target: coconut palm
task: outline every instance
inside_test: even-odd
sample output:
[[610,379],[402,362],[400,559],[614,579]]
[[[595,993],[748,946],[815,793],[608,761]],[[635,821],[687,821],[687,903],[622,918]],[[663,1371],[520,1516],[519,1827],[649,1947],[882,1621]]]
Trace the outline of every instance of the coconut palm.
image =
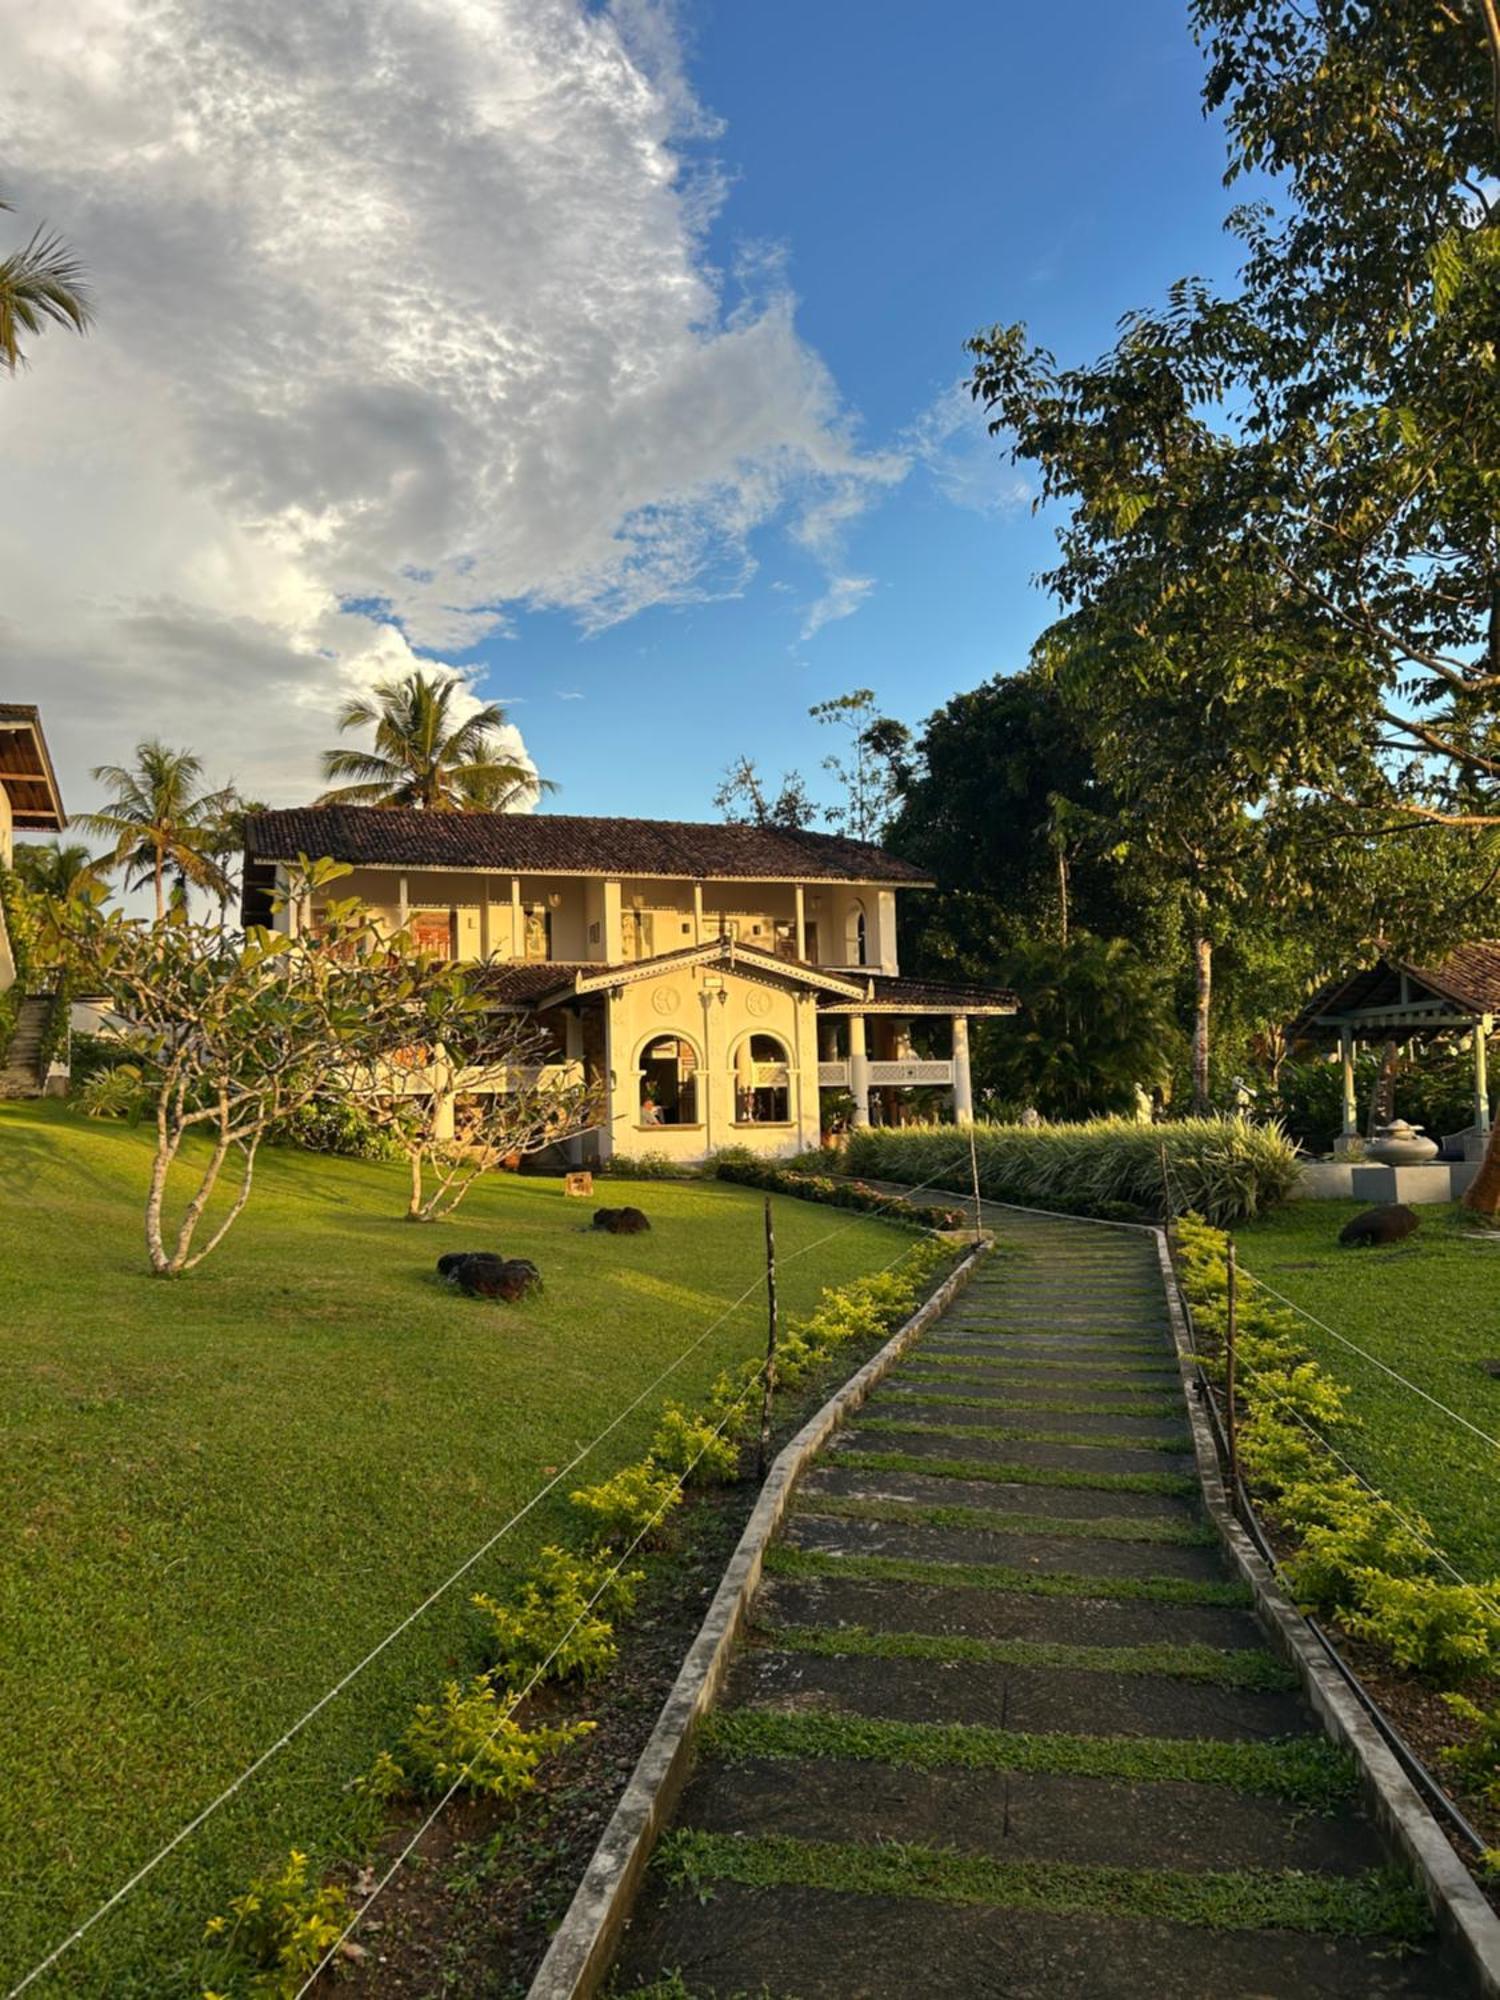
[[14,868],[27,888],[37,895],[65,903],[99,883],[99,863],[83,843],[66,843],[54,839],[47,842],[16,843],[13,856]]
[[78,816],[77,825],[90,834],[112,842],[112,852],[97,865],[124,868],[126,889],[152,882],[158,923],[166,913],[168,876],[213,893],[224,896],[224,872],[215,856],[216,827],[236,798],[232,786],[211,793],[201,790],[202,761],[190,751],[172,749],[155,738],[136,745],[134,767],[97,766],[91,775],[110,793],[108,810]]
[[527,764],[503,753],[495,739],[507,720],[504,709],[490,703],[460,721],[455,714],[455,697],[465,689],[461,679],[413,672],[401,679],[378,683],[370,696],[347,701],[338,717],[339,730],[374,727],[373,750],[331,749],[323,755],[324,778],[354,780],[324,794],[319,802],[456,811],[504,811],[530,802],[541,792],[554,789]]
[[[60,238],[40,226],[25,245],[0,261],[0,360],[12,374],[24,359],[20,344],[21,335],[37,336],[48,322],[67,326],[82,334],[92,322],[92,310],[80,263]],[[10,210],[12,205],[0,199],[0,210]]]

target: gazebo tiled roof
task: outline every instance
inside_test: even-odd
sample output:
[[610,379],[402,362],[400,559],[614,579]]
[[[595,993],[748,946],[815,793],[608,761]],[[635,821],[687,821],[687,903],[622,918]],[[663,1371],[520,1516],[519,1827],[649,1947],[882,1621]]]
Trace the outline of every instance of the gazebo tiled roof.
[[440,812],[335,805],[272,811],[250,817],[245,826],[246,852],[252,859],[294,861],[299,854],[333,857],[351,864],[419,869],[698,880],[840,881],[915,886],[931,884],[926,872],[872,844],[829,834],[748,825],[551,814]]
[[1429,968],[1385,956],[1375,964],[1329,982],[1308,1000],[1289,1025],[1290,1034],[1303,1035],[1365,1018],[1393,1032],[1467,1023],[1500,1012],[1500,941],[1478,940],[1457,947]]

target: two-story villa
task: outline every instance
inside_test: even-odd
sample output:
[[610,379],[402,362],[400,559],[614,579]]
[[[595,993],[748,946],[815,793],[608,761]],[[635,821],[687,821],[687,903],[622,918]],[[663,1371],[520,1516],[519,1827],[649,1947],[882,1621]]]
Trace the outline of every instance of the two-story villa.
[[929,885],[920,870],[872,845],[835,836],[750,826],[533,814],[442,813],[336,806],[267,812],[246,823],[245,921],[288,925],[316,920],[317,911],[273,907],[297,856],[336,858],[353,868],[334,893],[359,896],[381,919],[439,955],[483,964],[496,1007],[523,1011],[552,1032],[560,1060],[607,1084],[607,1121],[586,1156],[652,1151],[689,1161],[732,1143],[786,1155],[819,1143],[821,1092],[848,1092],[852,1123],[895,1116],[900,1093],[937,1086],[948,1093],[956,1120],[972,1118],[968,1021],[1016,1011],[1011,994],[902,978],[897,961],[896,896]]

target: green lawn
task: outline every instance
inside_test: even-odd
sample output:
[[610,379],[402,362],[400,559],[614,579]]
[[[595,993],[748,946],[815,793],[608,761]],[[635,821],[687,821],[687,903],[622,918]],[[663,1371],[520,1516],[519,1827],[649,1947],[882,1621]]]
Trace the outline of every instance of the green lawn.
[[[404,1223],[402,1170],[275,1150],[264,1155],[255,1199],[223,1248],[195,1274],[172,1283],[147,1275],[141,1219],[147,1138],[49,1105],[0,1107],[0,1295],[4,1301],[0,1556],[0,1989],[18,1977],[314,1701],[689,1343],[760,1270],[762,1196],[721,1184],[611,1184],[603,1199],[637,1201],[653,1218],[653,1234],[628,1240],[587,1233],[588,1210],[549,1181],[496,1176],[445,1226]],[[393,1735],[413,1704],[472,1661],[478,1623],[466,1599],[560,1528],[566,1508],[549,1501],[363,1675],[32,1992],[146,2000],[197,1990],[182,1970],[207,1915],[292,1842],[334,1855],[358,1841],[360,1808],[343,1787]],[[887,1225],[792,1201],[776,1202],[784,1309],[805,1310],[821,1287],[889,1262],[911,1238]],[[761,1346],[764,1305],[754,1297],[567,1484],[602,1476],[641,1451],[665,1395],[697,1399],[722,1365]],[[453,1295],[431,1275],[435,1256],[446,1247],[497,1247],[541,1264],[546,1293],[521,1307],[490,1306]]]
[[[1500,1380],[1486,1375],[1480,1362],[1500,1358],[1500,1237],[1479,1240],[1480,1226],[1457,1207],[1421,1207],[1421,1230],[1404,1244],[1387,1249],[1344,1249],[1336,1241],[1340,1227],[1366,1203],[1311,1201],[1286,1206],[1236,1232],[1242,1262],[1284,1295],[1486,1432],[1500,1437]],[[1500,1464],[1492,1447],[1305,1320],[1302,1328],[1308,1347],[1336,1378],[1353,1389],[1348,1408],[1362,1421],[1331,1440],[1348,1459],[1394,1501],[1421,1510],[1454,1563],[1474,1581],[1500,1575]]]

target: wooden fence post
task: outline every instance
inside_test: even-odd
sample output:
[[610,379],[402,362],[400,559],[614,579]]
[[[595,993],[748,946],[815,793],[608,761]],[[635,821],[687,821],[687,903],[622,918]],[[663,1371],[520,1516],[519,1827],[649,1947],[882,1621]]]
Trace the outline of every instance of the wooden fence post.
[[775,1365],[778,1330],[778,1313],[774,1225],[771,1200],[768,1194],[764,1206],[768,1319],[767,1349],[764,1371],[760,1429],[757,1458],[757,1477],[763,1482],[768,1468],[771,1431],[772,1400],[775,1386]]
[[977,1248],[981,1244],[983,1231],[981,1194],[976,1142],[974,1125],[971,1120],[969,1127],[969,1146],[971,1161],[971,1173],[974,1210],[975,1244]]

